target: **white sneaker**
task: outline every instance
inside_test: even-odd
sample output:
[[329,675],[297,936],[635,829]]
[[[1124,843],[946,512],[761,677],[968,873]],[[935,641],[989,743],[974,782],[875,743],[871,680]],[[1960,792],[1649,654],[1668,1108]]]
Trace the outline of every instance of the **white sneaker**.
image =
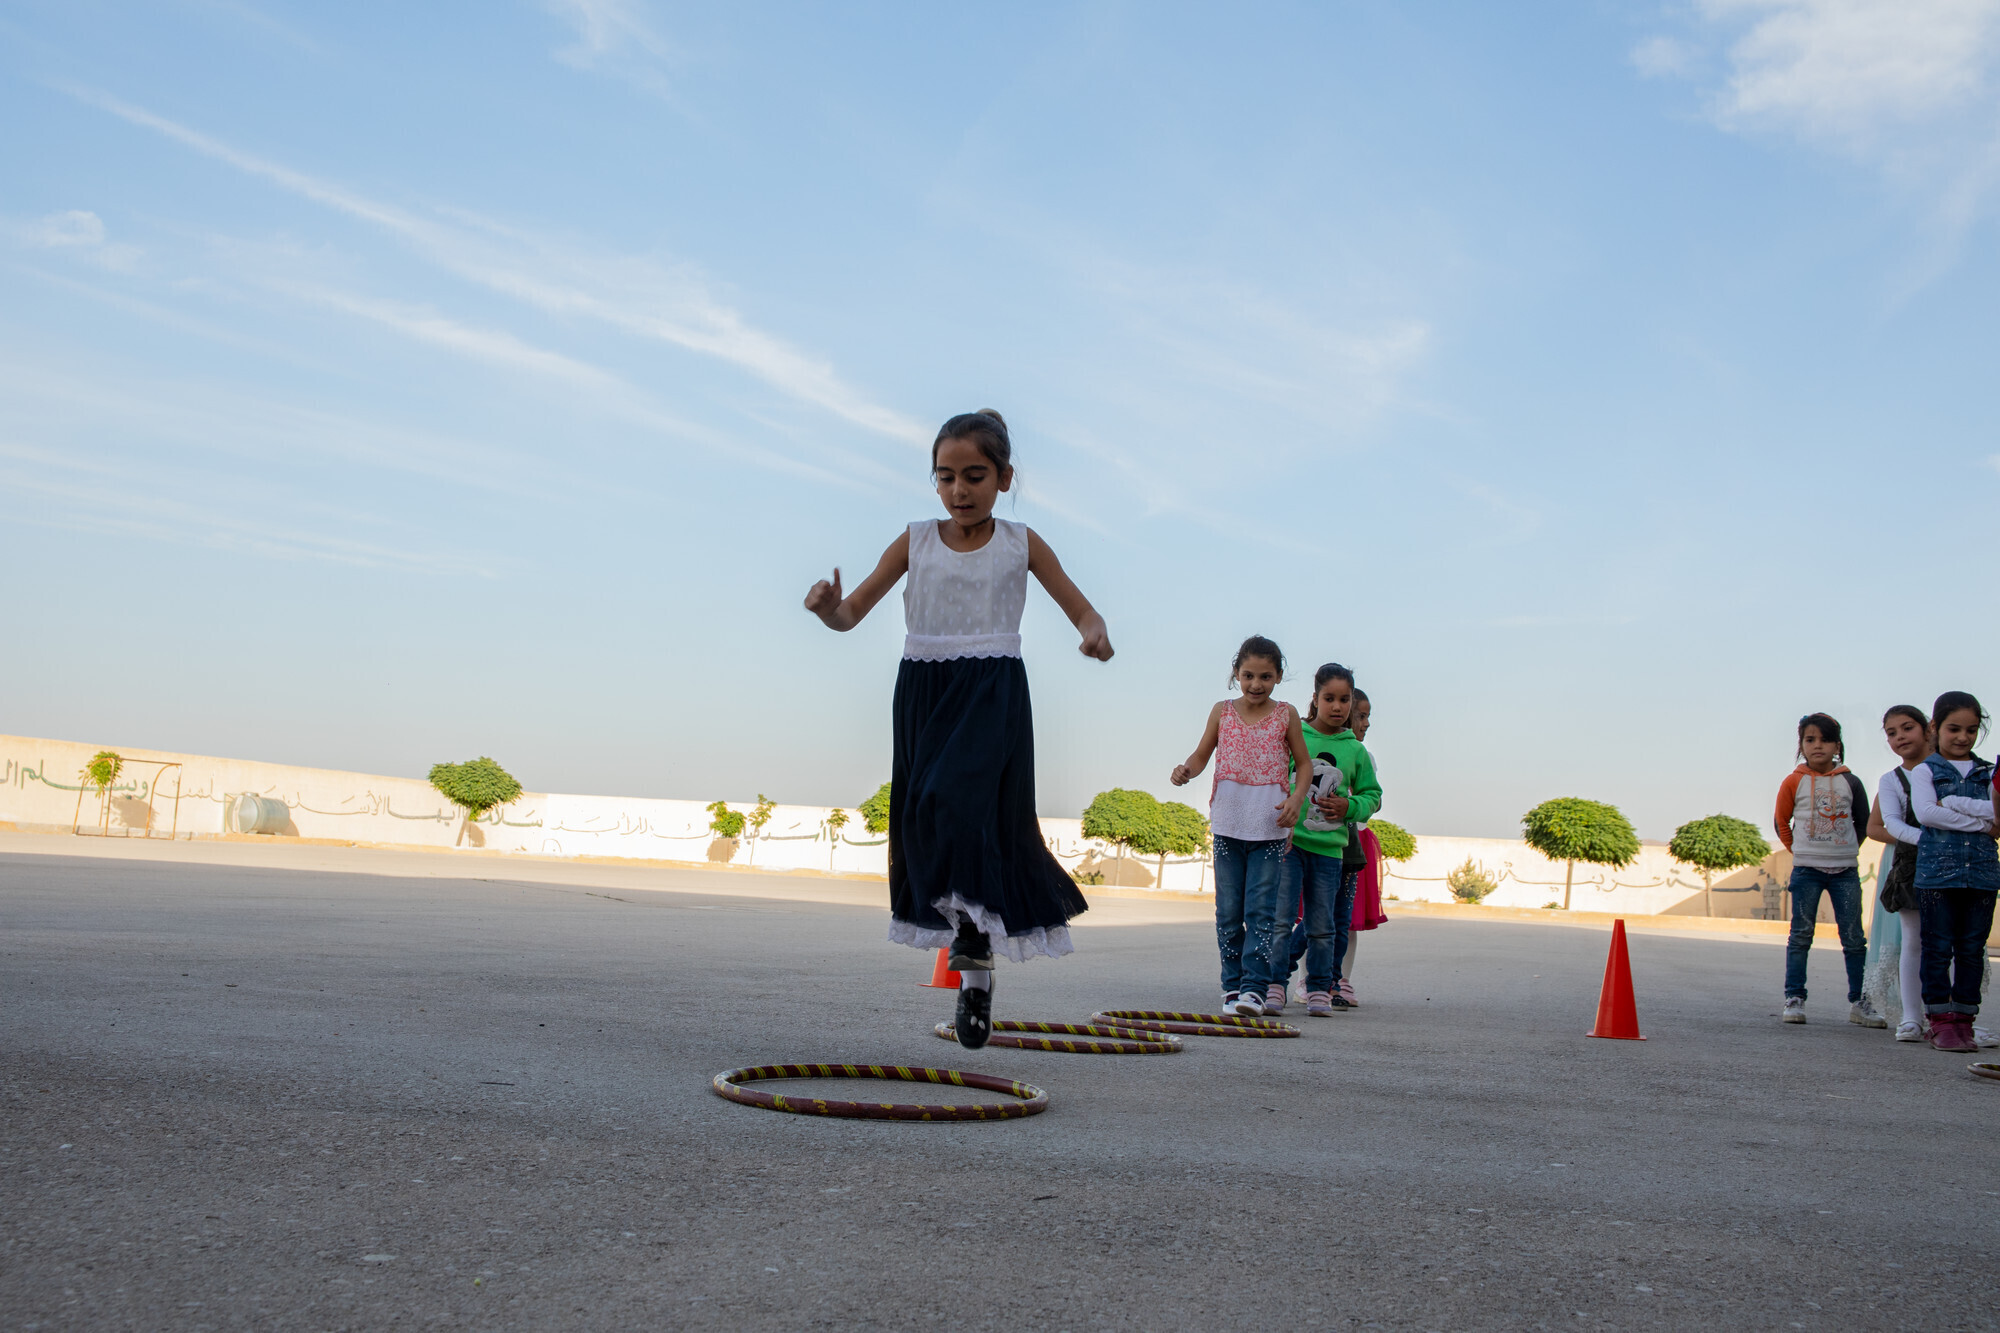
[[1901,1042],[1920,1043],[1924,1041],[1924,1036],[1921,1026],[1917,1020],[1911,1019],[1904,1019],[1897,1027],[1894,1040]]
[[1886,1028],[1887,1022],[1875,1007],[1872,1001],[1865,995],[1851,1004],[1848,1019],[1850,1023],[1870,1028]]
[[1781,1016],[1782,1022],[1804,1024],[1806,1020],[1804,1011],[1805,1001],[1804,997],[1794,996],[1787,996],[1785,1000]]
[[1984,1048],[2000,1047],[2000,1037],[1988,1030],[1976,1025],[1973,1028],[1973,1037],[1977,1047]]
[[1226,1007],[1229,1012],[1237,1015],[1262,1017],[1264,1010],[1261,998],[1254,991],[1246,990],[1239,994],[1236,1000]]

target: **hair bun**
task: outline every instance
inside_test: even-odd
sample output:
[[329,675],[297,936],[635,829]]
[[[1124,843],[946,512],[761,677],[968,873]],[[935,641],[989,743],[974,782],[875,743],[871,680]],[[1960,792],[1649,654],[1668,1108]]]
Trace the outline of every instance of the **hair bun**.
[[977,410],[976,415],[987,417],[997,423],[1002,429],[1006,430],[1006,422],[999,411],[989,408],[982,408]]

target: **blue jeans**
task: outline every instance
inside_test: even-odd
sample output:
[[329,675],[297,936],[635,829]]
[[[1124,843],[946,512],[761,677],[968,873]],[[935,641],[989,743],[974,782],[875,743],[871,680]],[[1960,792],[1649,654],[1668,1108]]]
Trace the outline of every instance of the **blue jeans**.
[[1305,959],[1307,991],[1331,991],[1339,978],[1350,932],[1360,870],[1347,870],[1341,858],[1322,855],[1294,847],[1288,852],[1285,902],[1296,919],[1290,934],[1288,976]]
[[1995,913],[1996,893],[1965,887],[1928,888],[1920,894],[1922,999],[1927,1014],[1952,1012],[1978,1015],[1986,945]]
[[1850,868],[1833,871],[1794,865],[1788,887],[1791,895],[1791,928],[1786,951],[1785,996],[1805,998],[1808,954],[1813,942],[1822,891],[1831,899],[1843,951],[1848,979],[1848,998],[1851,1003],[1861,998],[1865,968],[1866,940],[1860,917],[1861,891],[1858,869]]
[[1216,891],[1216,930],[1221,963],[1221,985],[1224,992],[1253,992],[1261,996],[1270,985],[1282,979],[1279,956],[1289,921],[1279,922],[1285,881],[1286,840],[1244,840],[1218,834],[1213,838]]

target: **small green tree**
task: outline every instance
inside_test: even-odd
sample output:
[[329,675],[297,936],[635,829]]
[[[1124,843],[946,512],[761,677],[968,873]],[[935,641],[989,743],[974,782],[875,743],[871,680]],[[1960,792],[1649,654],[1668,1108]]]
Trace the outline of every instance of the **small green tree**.
[[1740,868],[1761,864],[1771,853],[1771,848],[1755,825],[1737,818],[1718,814],[1684,823],[1675,831],[1668,850],[1676,860],[1695,867],[1701,874],[1704,887],[1704,913],[1712,917],[1712,883],[1715,876]]
[[760,791],[755,808],[745,817],[751,831],[749,864],[754,865],[754,860],[757,840],[761,838],[764,827],[771,821],[775,810],[775,803]]
[[1409,860],[1415,856],[1417,849],[1416,839],[1398,824],[1378,818],[1368,821],[1367,828],[1376,834],[1381,857],[1385,860],[1401,862]]
[[1156,802],[1151,823],[1130,843],[1135,851],[1158,856],[1157,884],[1163,884],[1165,859],[1168,855],[1183,856],[1200,855],[1208,849],[1210,839],[1208,821],[1189,805],[1177,802]]
[[1631,824],[1614,805],[1578,798],[1555,798],[1537,805],[1522,817],[1524,841],[1550,859],[1566,862],[1563,908],[1569,910],[1575,862],[1623,868],[1637,857],[1640,843]]
[[1497,881],[1469,856],[1460,866],[1447,874],[1446,883],[1455,898],[1464,903],[1476,905],[1497,888]]
[[736,839],[742,835],[747,818],[743,813],[734,811],[723,801],[718,800],[705,807],[712,817],[709,827],[719,838]]
[[868,832],[879,835],[888,832],[890,819],[891,782],[885,781],[875,792],[857,807]]
[[427,776],[430,784],[464,813],[458,840],[463,840],[470,823],[492,808],[512,802],[522,794],[522,787],[509,773],[488,756],[457,764],[443,763],[434,765]]
[[79,773],[80,779],[93,785],[101,797],[106,792],[122,771],[122,757],[115,752],[105,750],[96,753]]
[[1097,794],[1083,812],[1081,830],[1084,837],[1113,843],[1117,848],[1117,858],[1121,863],[1128,848],[1149,850],[1158,836],[1161,821],[1159,801],[1148,792],[1114,788]]
[[834,870],[834,859],[844,828],[850,821],[850,817],[844,808],[833,808],[822,822],[829,835],[829,873]]

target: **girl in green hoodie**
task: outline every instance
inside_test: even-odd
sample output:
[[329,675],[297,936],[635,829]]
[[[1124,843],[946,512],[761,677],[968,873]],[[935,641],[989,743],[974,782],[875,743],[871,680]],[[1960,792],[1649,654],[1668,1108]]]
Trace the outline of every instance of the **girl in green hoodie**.
[[[1364,825],[1380,806],[1382,793],[1370,755],[1347,724],[1354,702],[1353,673],[1339,663],[1327,663],[1315,673],[1314,696],[1301,729],[1313,765],[1309,797],[1294,828],[1286,865],[1287,887],[1285,901],[1303,909],[1308,1016],[1329,1016],[1353,1007],[1336,991],[1351,926],[1354,885],[1343,864],[1352,829]],[[1272,989],[1282,998],[1282,987],[1274,985]]]

